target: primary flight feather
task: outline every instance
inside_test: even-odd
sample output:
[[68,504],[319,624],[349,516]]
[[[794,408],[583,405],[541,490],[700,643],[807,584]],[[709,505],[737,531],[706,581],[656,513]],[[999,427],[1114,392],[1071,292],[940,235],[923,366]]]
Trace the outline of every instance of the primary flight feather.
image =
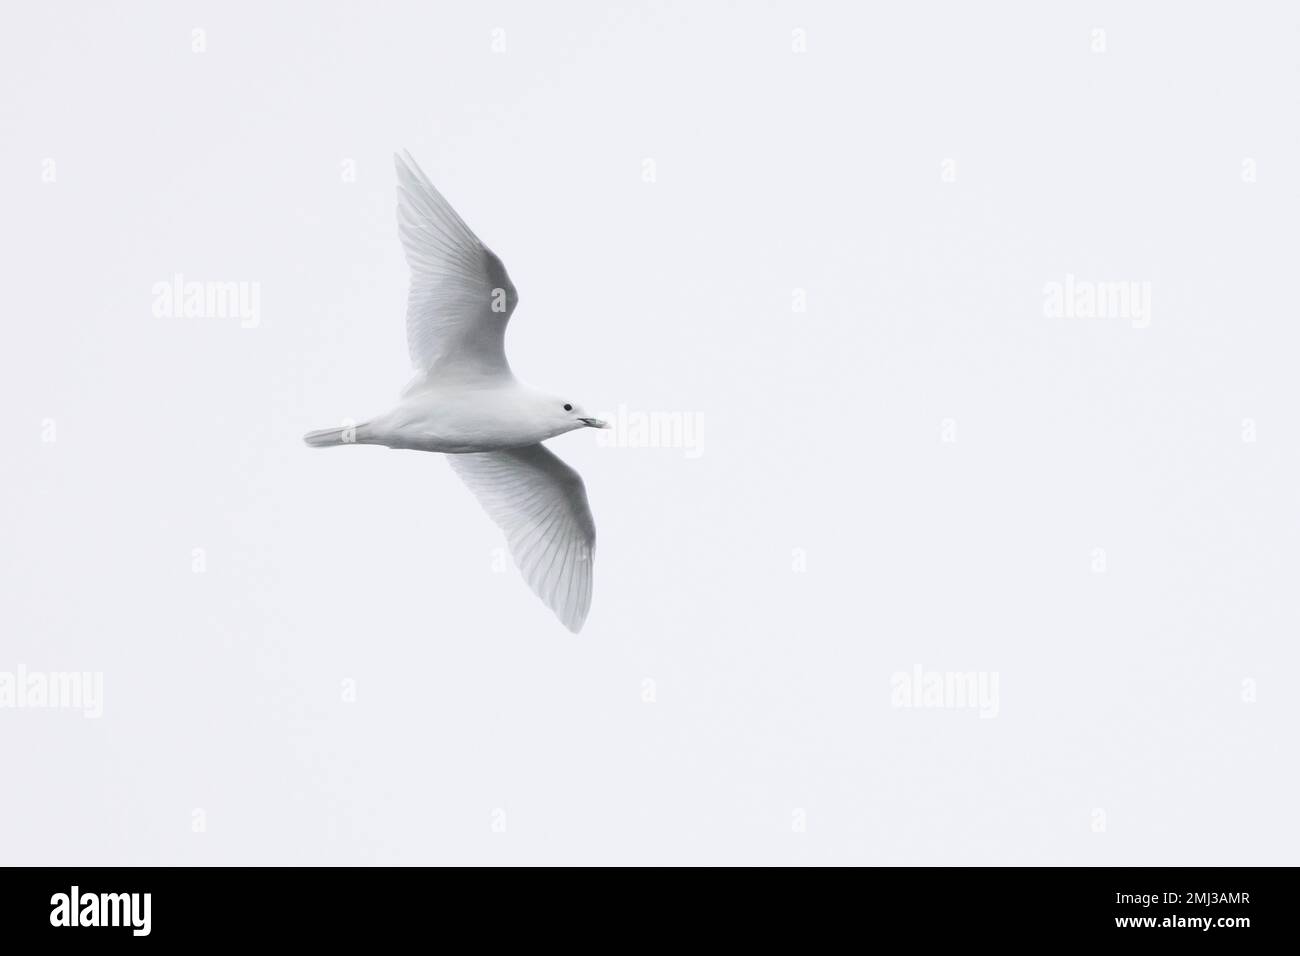
[[595,528],[581,476],[541,444],[544,440],[583,427],[609,427],[570,400],[532,389],[514,378],[504,352],[504,334],[519,297],[500,259],[476,237],[407,153],[396,157],[399,232],[412,277],[407,304],[407,334],[410,356],[417,373],[394,409],[361,425],[312,431],[304,437],[308,445],[319,447],[356,443],[446,453],[454,469],[505,535],[512,557],[531,588],[571,631],[580,631],[591,605]]

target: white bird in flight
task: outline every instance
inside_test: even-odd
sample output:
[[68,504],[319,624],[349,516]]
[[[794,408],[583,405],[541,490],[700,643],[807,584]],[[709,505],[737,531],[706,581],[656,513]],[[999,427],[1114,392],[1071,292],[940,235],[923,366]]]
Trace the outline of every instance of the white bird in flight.
[[359,425],[311,431],[303,437],[308,445],[322,447],[356,443],[446,453],[453,467],[505,535],[512,556],[530,587],[572,632],[581,631],[591,603],[595,529],[581,476],[541,444],[544,440],[584,427],[609,428],[569,399],[537,391],[514,378],[504,352],[504,334],[519,297],[500,259],[475,236],[408,154],[396,156],[399,232],[411,273],[407,307],[407,335],[410,357],[418,373],[394,409]]

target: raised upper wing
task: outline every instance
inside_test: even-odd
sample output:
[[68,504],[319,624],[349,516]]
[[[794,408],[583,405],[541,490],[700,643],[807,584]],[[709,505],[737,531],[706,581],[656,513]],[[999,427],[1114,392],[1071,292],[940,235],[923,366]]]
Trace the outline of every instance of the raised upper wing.
[[577,472],[540,444],[502,451],[448,455],[447,459],[505,535],[512,557],[531,588],[572,632],[580,632],[589,610],[592,591],[595,528],[582,480]]
[[418,371],[445,377],[509,377],[511,373],[503,348],[506,325],[517,303],[517,294],[500,259],[482,244],[407,154],[394,156],[398,179],[398,229],[412,275],[407,308],[407,334],[411,361]]

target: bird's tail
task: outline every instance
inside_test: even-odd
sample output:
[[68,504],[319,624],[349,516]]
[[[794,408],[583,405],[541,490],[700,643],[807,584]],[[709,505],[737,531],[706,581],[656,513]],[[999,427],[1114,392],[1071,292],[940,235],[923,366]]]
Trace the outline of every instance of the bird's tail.
[[304,442],[311,447],[327,447],[366,442],[364,431],[366,424],[316,430],[304,434]]

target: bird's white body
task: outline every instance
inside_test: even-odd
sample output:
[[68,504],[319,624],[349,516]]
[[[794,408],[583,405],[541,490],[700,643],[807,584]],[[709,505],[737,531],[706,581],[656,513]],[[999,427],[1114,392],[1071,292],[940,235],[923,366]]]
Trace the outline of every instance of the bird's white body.
[[581,477],[540,443],[582,427],[608,427],[568,399],[532,389],[515,379],[504,354],[504,331],[519,298],[500,259],[474,235],[408,155],[397,158],[399,232],[412,275],[407,308],[407,338],[412,362],[418,373],[394,409],[360,424],[313,431],[304,440],[315,448],[359,443],[447,454],[452,466],[505,534],[510,551],[530,587],[573,632],[582,629],[591,601],[595,529]]
[[585,426],[562,411],[565,402],[512,379],[507,382],[459,382],[447,384],[428,383],[409,392],[395,408],[357,428],[356,441],[382,445],[387,447],[456,454],[495,451],[535,444]]

